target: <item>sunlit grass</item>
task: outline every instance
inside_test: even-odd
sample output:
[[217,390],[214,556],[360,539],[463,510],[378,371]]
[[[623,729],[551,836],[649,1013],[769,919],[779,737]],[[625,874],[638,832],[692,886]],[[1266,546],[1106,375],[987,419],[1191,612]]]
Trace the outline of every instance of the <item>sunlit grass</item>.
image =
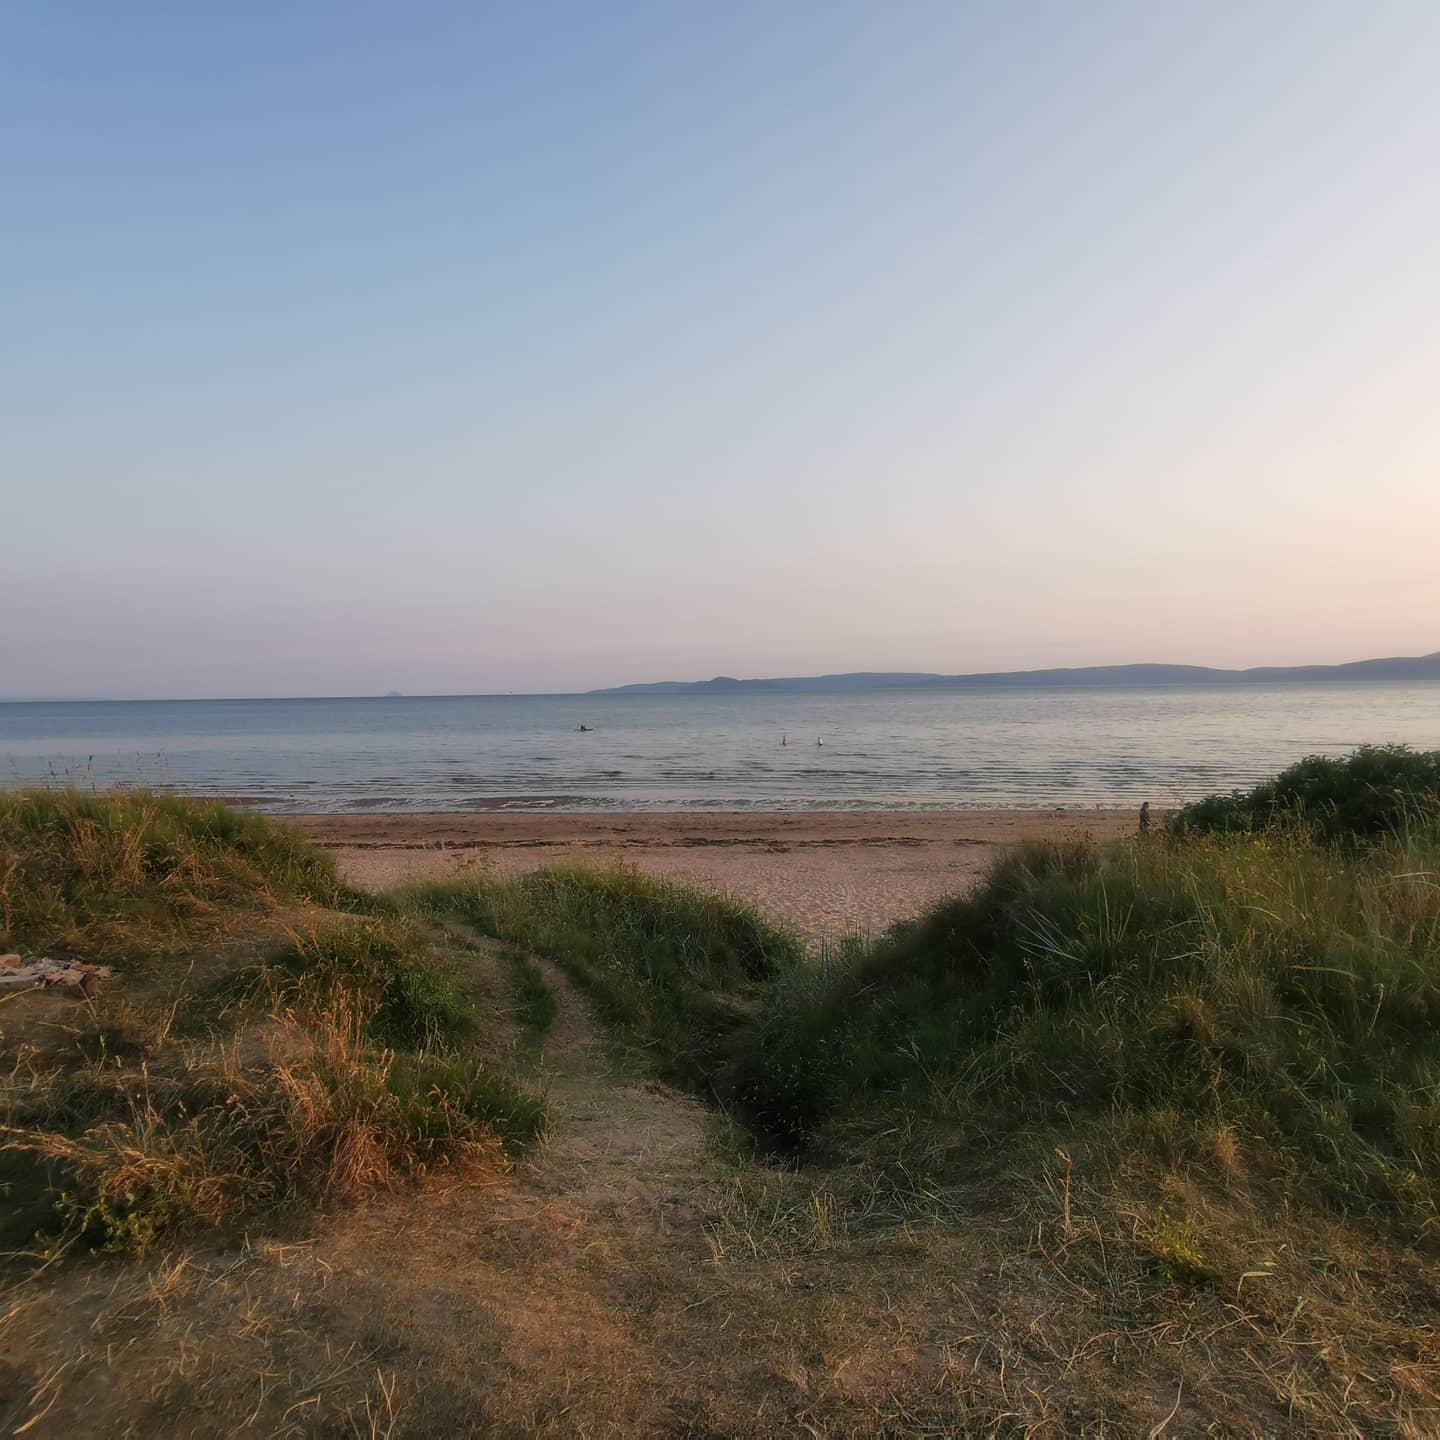
[[42,949],[60,947],[124,957],[221,912],[300,900],[331,904],[346,894],[329,855],[292,828],[220,804],[138,791],[121,792],[41,789],[0,794],[0,947]]

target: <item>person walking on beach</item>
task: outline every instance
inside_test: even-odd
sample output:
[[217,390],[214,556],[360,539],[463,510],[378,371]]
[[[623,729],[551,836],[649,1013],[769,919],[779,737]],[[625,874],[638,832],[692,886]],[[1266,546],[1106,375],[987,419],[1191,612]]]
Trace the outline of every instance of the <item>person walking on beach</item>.
[[1151,826],[1150,801],[1142,802],[1139,813],[1139,828],[1142,833],[1148,832]]

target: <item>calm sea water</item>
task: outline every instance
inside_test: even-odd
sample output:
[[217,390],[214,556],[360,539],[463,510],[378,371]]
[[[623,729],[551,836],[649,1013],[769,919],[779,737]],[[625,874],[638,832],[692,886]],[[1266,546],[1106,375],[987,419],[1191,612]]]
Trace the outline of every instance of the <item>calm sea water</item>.
[[1148,798],[1161,806],[1261,778],[1308,752],[1345,752],[1360,743],[1398,741],[1440,749],[1440,685],[1346,685],[893,691],[851,695],[445,697],[331,700],[0,704],[0,782],[142,783],[161,788],[224,795],[274,811],[637,810],[1129,806]]

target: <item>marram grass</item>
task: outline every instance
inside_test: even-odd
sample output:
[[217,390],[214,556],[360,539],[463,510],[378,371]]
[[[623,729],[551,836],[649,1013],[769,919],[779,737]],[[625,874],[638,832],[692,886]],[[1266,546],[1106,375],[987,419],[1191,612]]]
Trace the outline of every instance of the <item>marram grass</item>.
[[1232,1164],[1300,1199],[1393,1220],[1415,1236],[1432,1233],[1440,1203],[1440,832],[1431,829],[1377,842],[1359,854],[1315,846],[1302,830],[1138,843],[1107,851],[1084,845],[1030,845],[1002,859],[975,893],[946,903],[830,969],[795,973],[778,984],[750,1039],[738,1093],[754,1123],[790,1145],[840,1154],[884,1152],[942,1182],[1019,1135],[1096,1125],[1175,1162],[1213,1167],[1218,1144]]

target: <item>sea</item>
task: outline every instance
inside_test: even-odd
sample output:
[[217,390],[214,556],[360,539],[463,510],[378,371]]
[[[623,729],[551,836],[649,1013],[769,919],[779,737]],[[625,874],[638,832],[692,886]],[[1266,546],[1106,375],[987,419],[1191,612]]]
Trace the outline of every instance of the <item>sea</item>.
[[915,810],[924,809],[1172,806],[1213,791],[1247,786],[1309,753],[1342,754],[1363,743],[1402,742],[1440,749],[1440,683],[1295,683],[1276,686],[902,689],[840,694],[612,694],[101,702],[0,703],[0,785],[134,785],[221,797],[272,812],[694,811]]

